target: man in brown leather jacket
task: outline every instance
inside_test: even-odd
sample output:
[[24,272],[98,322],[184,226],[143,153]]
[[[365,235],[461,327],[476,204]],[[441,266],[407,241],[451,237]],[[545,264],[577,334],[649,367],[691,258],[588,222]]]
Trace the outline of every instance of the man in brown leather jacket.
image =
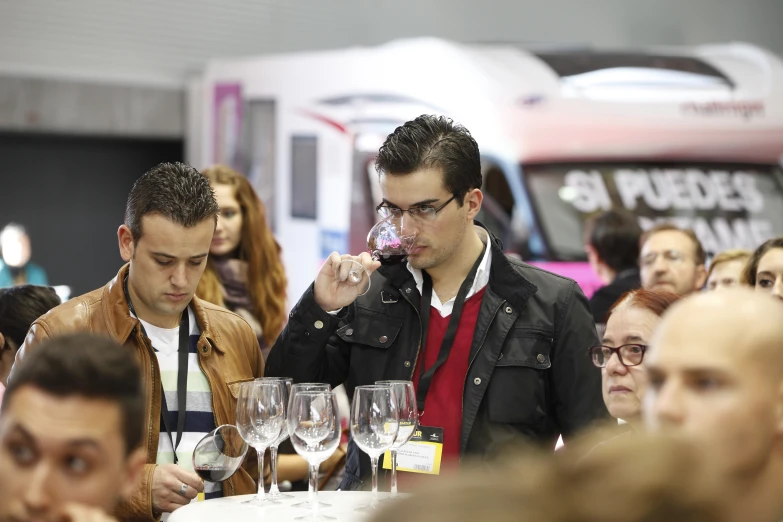
[[40,318],[33,324],[17,356],[17,363],[42,340],[69,332],[86,331],[105,335],[133,350],[141,364],[147,398],[143,440],[148,456],[140,485],[130,499],[119,507],[117,517],[129,521],[151,520],[187,504],[202,491],[210,498],[254,492],[255,484],[247,470],[241,470],[222,484],[204,483],[192,470],[191,457],[195,445],[202,436],[218,425],[235,423],[236,398],[240,383],[263,376],[264,363],[256,337],[249,325],[237,315],[198,299],[193,295],[206,264],[219,209],[208,181],[196,169],[180,163],[162,163],[144,174],[133,186],[126,205],[125,222],[118,230],[120,253],[127,263],[106,286],[64,303]]

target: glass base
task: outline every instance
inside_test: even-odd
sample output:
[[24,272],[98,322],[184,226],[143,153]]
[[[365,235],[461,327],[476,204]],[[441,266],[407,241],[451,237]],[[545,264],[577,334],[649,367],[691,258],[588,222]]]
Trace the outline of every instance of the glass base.
[[[294,504],[290,507],[304,508],[308,509],[312,509],[312,504],[310,500],[302,502],[295,504]],[[331,507],[331,504],[324,503],[319,501],[318,504],[318,508],[329,507]]]
[[285,493],[275,493],[277,494],[272,493],[268,493],[268,496],[276,500],[286,499],[290,499],[297,498],[293,495],[292,495]]
[[260,506],[277,505],[282,503],[280,501],[272,498],[268,495],[265,495],[263,499],[260,499],[256,496],[250,500],[244,501],[241,503],[247,505]]
[[318,513],[314,514],[310,514],[298,517],[293,520],[302,520],[314,522],[320,522],[330,520],[336,520],[336,518]]
[[378,511],[379,507],[380,501],[378,503],[366,505],[366,506],[357,507],[354,511],[358,512],[367,513],[374,513],[377,509]]

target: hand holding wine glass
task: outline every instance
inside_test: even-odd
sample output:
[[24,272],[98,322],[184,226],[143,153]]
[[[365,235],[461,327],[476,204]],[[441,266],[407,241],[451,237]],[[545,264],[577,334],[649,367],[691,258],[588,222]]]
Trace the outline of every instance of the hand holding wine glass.
[[[333,252],[319,271],[314,284],[314,296],[317,303],[326,311],[333,311],[349,305],[369,289],[371,275],[381,264],[377,261],[373,260],[369,253],[363,253],[358,256],[343,255]],[[351,276],[358,271],[359,277]]]

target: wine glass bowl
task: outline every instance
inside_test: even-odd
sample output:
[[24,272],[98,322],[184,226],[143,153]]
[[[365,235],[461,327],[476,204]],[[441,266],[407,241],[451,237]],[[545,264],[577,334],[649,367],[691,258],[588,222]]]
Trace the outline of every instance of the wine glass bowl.
[[213,430],[202,438],[195,447],[192,458],[194,470],[204,481],[220,482],[230,478],[240,467],[248,450],[248,445],[242,438],[235,425],[222,425]]
[[310,490],[312,497],[308,505],[311,509],[311,514],[297,519],[317,521],[324,520],[333,520],[333,518],[318,513],[319,502],[317,498],[318,484],[318,472],[320,464],[329,458],[339,446],[342,432],[339,421],[337,400],[333,391],[296,391],[292,394],[287,421],[287,426],[292,444],[296,452],[309,463],[309,478]]
[[372,502],[368,508],[358,508],[359,511],[376,508],[378,504],[378,492],[377,469],[380,455],[392,448],[399,429],[399,414],[395,394],[391,386],[385,385],[373,385],[369,386],[359,386],[355,388],[351,409],[350,429],[352,438],[356,445],[370,457],[372,474]]
[[[403,262],[414,247],[417,236],[415,230],[405,230],[402,218],[395,218],[390,216],[376,223],[369,232],[367,238],[367,246],[373,260],[378,261],[383,265],[391,265]],[[363,265],[353,260],[346,280],[355,286],[361,283],[367,272]],[[361,295],[366,294],[369,290],[369,278],[368,276],[367,287]]]
[[390,498],[398,498],[397,481],[397,450],[411,440],[418,425],[418,421],[419,417],[414,386],[411,381],[393,380],[387,381],[380,381],[375,384],[380,385],[391,386],[396,397],[399,416],[399,426],[397,435],[390,451],[391,455],[391,494]]
[[415,243],[416,235],[414,231],[408,231],[404,230],[401,219],[396,219],[389,217],[378,222],[370,231],[367,238],[367,244],[371,255],[373,259],[381,262],[381,264],[394,264],[402,262],[408,255]]
[[268,502],[274,502],[274,499],[266,500],[263,477],[263,458],[265,450],[277,440],[285,426],[285,410],[283,402],[283,382],[279,381],[275,382],[256,380],[241,384],[237,401],[236,426],[242,439],[256,450],[257,454],[259,475],[258,482],[258,491],[256,497],[246,503],[257,505],[263,505]]

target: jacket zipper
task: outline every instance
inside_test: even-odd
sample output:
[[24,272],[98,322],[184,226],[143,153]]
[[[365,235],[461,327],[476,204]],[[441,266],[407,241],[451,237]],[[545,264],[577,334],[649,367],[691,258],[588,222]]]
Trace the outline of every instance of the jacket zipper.
[[423,341],[422,337],[423,323],[422,325],[421,315],[417,307],[413,303],[407,296],[407,294],[403,293],[404,298],[414,309],[416,313],[419,320],[420,330],[419,340],[414,360],[411,366],[410,380],[412,381],[414,376],[417,365],[421,347]]
[[[469,362],[468,370],[466,374],[462,389],[461,406],[461,416],[464,423],[464,401],[465,389],[467,382],[467,378],[470,372],[470,369],[481,348],[484,345],[489,329],[488,327],[484,333],[478,348]],[[499,310],[503,305],[507,301],[502,301],[504,302],[499,303],[492,315],[493,321],[497,314]],[[462,455],[461,432],[460,435],[460,463],[462,460]]]

